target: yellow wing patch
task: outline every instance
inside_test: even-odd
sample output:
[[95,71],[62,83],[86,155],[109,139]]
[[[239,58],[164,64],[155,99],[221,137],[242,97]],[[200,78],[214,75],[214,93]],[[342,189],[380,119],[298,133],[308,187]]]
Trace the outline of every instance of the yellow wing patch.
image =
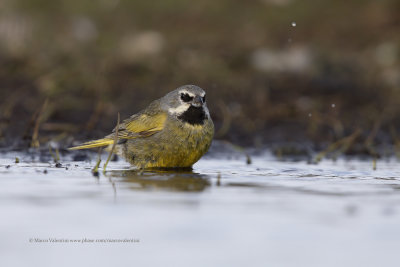
[[142,114],[135,119],[131,121],[126,122],[126,129],[130,131],[135,132],[137,133],[151,130],[154,131],[160,131],[164,128],[164,124],[167,117],[167,115],[165,114],[158,114],[154,116],[150,116],[146,114]]
[[167,118],[167,114],[161,113],[162,114],[157,114],[153,116],[147,114],[143,114],[135,116],[126,120],[120,127],[118,134],[118,138],[125,139],[130,139],[142,137],[147,137],[152,135],[162,130],[163,130],[165,122]]

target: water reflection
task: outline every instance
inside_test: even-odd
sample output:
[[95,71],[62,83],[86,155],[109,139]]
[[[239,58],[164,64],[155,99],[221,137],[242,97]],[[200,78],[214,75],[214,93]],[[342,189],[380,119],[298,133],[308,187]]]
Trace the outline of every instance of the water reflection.
[[142,172],[137,170],[116,170],[107,172],[107,176],[108,176],[114,179],[118,182],[133,190],[164,190],[171,191],[194,192],[201,192],[211,185],[208,176],[196,173],[194,173],[191,169],[179,170],[164,170],[160,169],[158,170],[146,171]]

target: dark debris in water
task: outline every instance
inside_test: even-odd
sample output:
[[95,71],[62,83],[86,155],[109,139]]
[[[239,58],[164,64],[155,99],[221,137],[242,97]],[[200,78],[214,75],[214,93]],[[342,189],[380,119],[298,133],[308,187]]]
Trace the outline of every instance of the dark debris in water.
[[82,153],[80,152],[78,153],[74,155],[73,154],[72,160],[75,161],[83,161],[88,160],[88,155],[86,153]]

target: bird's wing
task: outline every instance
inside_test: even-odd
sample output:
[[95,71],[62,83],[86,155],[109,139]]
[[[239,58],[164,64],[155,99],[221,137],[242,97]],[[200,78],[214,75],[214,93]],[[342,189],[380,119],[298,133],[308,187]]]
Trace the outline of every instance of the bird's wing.
[[[142,114],[138,114],[133,116],[128,119],[123,121],[123,123],[119,125],[118,132],[118,139],[130,139],[143,137],[147,137],[152,135],[163,130],[167,116],[168,115],[164,113],[152,114],[148,114],[144,113]],[[114,129],[112,135],[115,138],[116,129]]]
[[[125,120],[119,124],[118,129],[118,136],[119,142],[124,142],[124,140],[138,138],[143,138],[151,136],[163,130],[165,123],[167,119],[167,113],[161,110],[157,101],[154,101],[147,109],[136,114]],[[87,142],[82,144],[75,147],[70,148],[70,150],[74,150],[107,146],[113,144],[115,139],[116,127],[112,133],[104,138]]]
[[[167,113],[160,109],[160,105],[158,100],[152,102],[148,108],[136,114],[125,120],[119,125],[118,132],[118,139],[130,139],[147,137],[152,135],[163,130],[165,123],[167,119]],[[116,129],[115,127],[112,134],[107,137],[109,138],[115,138]]]

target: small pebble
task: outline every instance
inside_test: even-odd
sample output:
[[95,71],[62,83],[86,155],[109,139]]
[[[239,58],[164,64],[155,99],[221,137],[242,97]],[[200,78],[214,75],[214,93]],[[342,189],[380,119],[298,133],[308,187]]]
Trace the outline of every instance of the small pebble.
[[252,161],[250,156],[248,155],[246,155],[246,161],[247,165],[248,165],[252,164]]
[[113,156],[111,160],[111,161],[116,162],[114,161],[118,161],[118,156],[115,154],[113,154]]

